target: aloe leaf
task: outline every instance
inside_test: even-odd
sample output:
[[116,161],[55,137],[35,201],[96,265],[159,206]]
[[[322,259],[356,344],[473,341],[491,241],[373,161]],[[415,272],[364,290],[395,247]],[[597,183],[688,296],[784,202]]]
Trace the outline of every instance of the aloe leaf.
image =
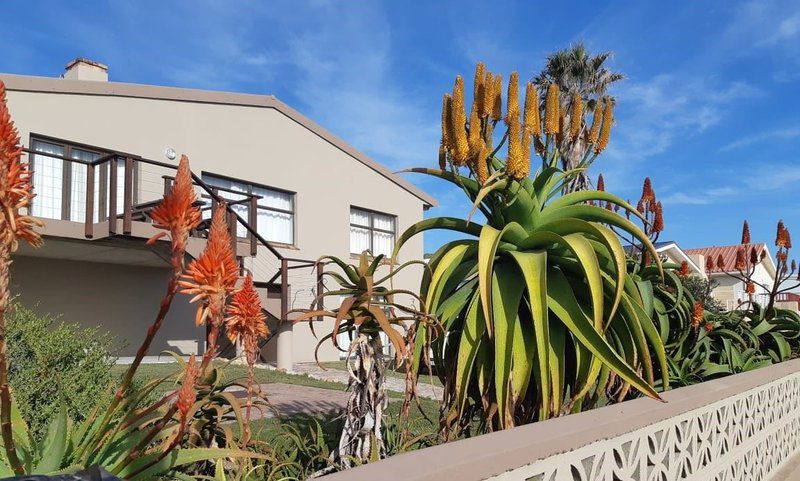
[[483,312],[479,304],[480,300],[479,295],[474,293],[467,312],[463,330],[460,337],[456,368],[455,388],[456,394],[456,403],[459,413],[463,412],[465,401],[466,403],[466,393],[479,347],[486,328]]
[[478,249],[478,243],[472,243],[470,244],[460,244],[454,246],[444,254],[435,269],[431,278],[430,285],[425,301],[427,309],[433,312],[437,312],[439,305],[439,300],[449,277],[460,264],[466,259],[474,256]]
[[60,468],[64,461],[63,457],[67,449],[68,439],[68,420],[66,407],[62,402],[58,414],[52,421],[48,428],[47,434],[43,444],[42,458],[36,466],[33,472],[43,474],[52,472]]
[[[508,264],[502,263],[497,265],[492,275],[491,289],[492,307],[495,334],[494,339],[495,365],[495,388],[497,392],[497,400],[501,426],[508,427],[513,426],[513,404],[510,394],[510,380],[513,364],[515,348],[525,348],[524,344],[520,346],[515,346],[514,339],[514,324],[519,322],[518,314],[524,286],[524,282],[519,282],[514,268]],[[525,376],[530,376],[530,368],[528,368]],[[532,342],[532,335],[528,338]]]
[[524,278],[530,304],[535,338],[538,362],[538,387],[542,400],[540,408],[540,418],[545,419],[549,417],[550,395],[552,391],[549,362],[550,338],[549,331],[547,295],[547,251],[537,251],[533,252],[509,252],[516,262]]
[[649,385],[620,357],[594,328],[581,310],[572,290],[563,273],[551,268],[548,273],[548,304],[557,317],[565,324],[578,340],[618,374],[622,378],[641,392],[656,399],[661,399],[654,389]]

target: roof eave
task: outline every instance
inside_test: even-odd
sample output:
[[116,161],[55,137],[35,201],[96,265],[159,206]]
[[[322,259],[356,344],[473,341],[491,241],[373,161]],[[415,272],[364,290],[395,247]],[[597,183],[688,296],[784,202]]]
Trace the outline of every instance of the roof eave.
[[121,97],[243,106],[267,108],[273,108],[309,130],[332,145],[378,173],[413,195],[423,202],[425,208],[437,206],[437,202],[435,198],[417,187],[404,178],[388,169],[296,110],[271,95],[262,95],[172,87],[116,82],[96,82],[0,73],[0,78],[5,84],[7,90],[31,92]]

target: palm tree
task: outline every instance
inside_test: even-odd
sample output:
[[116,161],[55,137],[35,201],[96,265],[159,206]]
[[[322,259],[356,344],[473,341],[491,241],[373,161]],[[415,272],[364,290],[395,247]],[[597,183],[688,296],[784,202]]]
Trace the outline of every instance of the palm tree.
[[[599,101],[606,100],[613,103],[613,99],[607,96],[608,86],[625,78],[623,74],[609,70],[603,65],[614,53],[604,52],[591,56],[582,42],[572,46],[549,55],[544,68],[533,80],[540,92],[546,90],[550,84],[557,84],[561,91],[570,94],[561,96],[563,109],[568,111],[569,107],[567,103],[576,92],[580,95],[588,111],[593,111]],[[589,145],[582,136],[572,140],[566,139],[561,151],[562,168],[566,170],[575,168],[586,156]],[[586,173],[581,171],[564,189],[564,193],[587,189],[591,185]]]

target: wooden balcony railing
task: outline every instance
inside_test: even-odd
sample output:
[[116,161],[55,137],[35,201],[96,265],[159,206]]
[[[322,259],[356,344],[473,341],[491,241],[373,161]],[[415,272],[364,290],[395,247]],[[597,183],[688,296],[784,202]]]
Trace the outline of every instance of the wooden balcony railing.
[[[83,219],[85,238],[91,238],[132,234],[134,221],[150,222],[149,212],[172,187],[176,165],[121,152],[110,152],[92,161],[73,158],[28,149],[24,149],[29,155],[51,159],[62,160],[66,163],[80,164],[86,166],[85,192],[77,192],[84,195],[85,215]],[[281,311],[279,319],[287,320],[289,308],[289,272],[295,269],[314,267],[317,262],[304,259],[286,258],[267,240],[258,231],[257,203],[260,196],[209,185],[198,176],[192,172],[193,183],[198,191],[201,210],[205,219],[210,219],[211,213],[219,203],[224,203],[227,210],[231,235],[235,248],[242,239],[249,243],[249,255],[254,258],[268,253],[272,259],[260,265],[275,266],[275,272],[269,280],[258,284],[268,287],[274,286],[281,288]],[[60,219],[71,220],[70,207],[66,202],[62,202]],[[61,183],[67,193],[61,192],[61,196],[71,200],[74,195],[66,181]],[[191,234],[197,237],[207,236],[208,222]],[[321,269],[316,269],[316,280],[317,292],[321,292],[322,284]],[[246,219],[236,210],[236,206],[246,206],[247,214]],[[34,177],[38,174],[34,163]]]

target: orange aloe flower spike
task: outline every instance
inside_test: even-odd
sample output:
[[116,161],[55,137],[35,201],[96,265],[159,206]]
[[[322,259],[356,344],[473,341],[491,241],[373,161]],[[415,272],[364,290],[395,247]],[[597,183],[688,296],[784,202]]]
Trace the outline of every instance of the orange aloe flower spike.
[[196,321],[197,325],[203,324],[210,314],[213,319],[221,318],[223,313],[225,296],[233,290],[238,279],[239,265],[233,251],[232,240],[228,229],[226,204],[220,202],[213,214],[207,244],[202,254],[191,262],[182,277],[179,285],[184,294],[195,295],[191,302],[204,301],[198,310]]
[[196,399],[195,385],[199,374],[196,364],[196,360],[193,354],[187,363],[185,372],[181,387],[176,401],[176,407],[178,411],[182,425],[185,425],[189,412],[194,404]]
[[[156,228],[162,229],[169,232],[173,245],[173,251],[185,250],[186,244],[190,231],[198,226],[201,221],[200,209],[194,205],[197,199],[195,191],[193,187],[188,157],[183,155],[180,160],[173,186],[170,191],[164,197],[161,203],[153,209],[150,214]],[[167,233],[163,232],[154,236],[147,241],[149,245]]]
[[241,288],[237,292],[233,294],[231,302],[227,309],[226,328],[226,332],[231,342],[235,342],[238,339],[250,336],[257,338],[262,338],[268,335],[269,331],[266,324],[266,317],[263,312],[261,300],[254,286],[252,274],[248,273]]
[[20,213],[21,209],[29,209],[33,196],[32,174],[29,163],[22,161],[22,147],[18,130],[11,119],[7,105],[5,84],[0,80],[0,224],[6,224],[2,229],[2,237],[0,241],[8,244],[11,253],[16,251],[18,246],[18,239],[23,239],[35,248],[42,245],[42,238],[33,228],[43,226],[42,221]]
[[747,220],[745,220],[743,224],[741,243],[742,245],[750,244],[751,240],[749,225]]

